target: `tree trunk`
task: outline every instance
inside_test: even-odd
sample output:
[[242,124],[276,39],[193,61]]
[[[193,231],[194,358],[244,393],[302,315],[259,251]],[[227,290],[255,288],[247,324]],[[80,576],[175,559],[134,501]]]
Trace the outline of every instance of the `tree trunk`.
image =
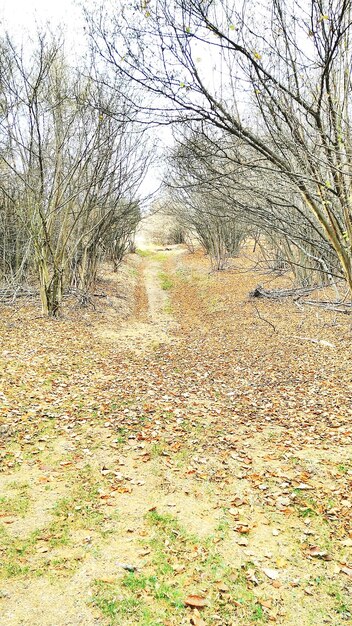
[[42,311],[44,315],[56,317],[58,316],[62,301],[63,291],[63,270],[60,268],[54,267],[50,273],[46,259],[42,257],[37,264],[40,286],[40,295],[42,307]]

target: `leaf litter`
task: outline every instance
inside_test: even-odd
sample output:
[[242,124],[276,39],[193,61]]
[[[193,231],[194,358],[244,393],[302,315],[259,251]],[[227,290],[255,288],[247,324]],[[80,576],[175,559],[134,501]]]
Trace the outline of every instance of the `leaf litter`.
[[[14,312],[3,310],[1,349],[1,485],[0,514],[3,569],[0,585],[3,624],[51,624],[60,603],[56,624],[219,624],[225,625],[273,622],[279,624],[340,624],[351,618],[349,603],[352,554],[352,464],[350,347],[351,330],[347,320],[335,320],[331,312],[302,311],[289,302],[258,302],[262,315],[273,322],[278,332],[268,338],[266,325],[254,313],[247,296],[259,276],[251,274],[208,274],[207,261],[200,256],[171,252],[164,262],[155,258],[131,259],[123,277],[130,276],[129,298],[136,297],[122,317],[116,309],[80,312],[68,310],[60,322],[38,318],[30,305]],[[158,274],[160,267],[173,278],[169,295],[172,316],[165,312],[165,292],[159,299]],[[112,276],[104,277],[104,287],[113,294],[125,288]],[[292,341],[292,336],[319,337],[319,343]],[[28,495],[28,509],[22,508],[24,489]],[[323,350],[327,340],[335,345],[334,351]],[[127,617],[122,612],[129,602],[133,607]],[[198,605],[186,600],[198,597]],[[157,623],[149,615],[159,615]]]

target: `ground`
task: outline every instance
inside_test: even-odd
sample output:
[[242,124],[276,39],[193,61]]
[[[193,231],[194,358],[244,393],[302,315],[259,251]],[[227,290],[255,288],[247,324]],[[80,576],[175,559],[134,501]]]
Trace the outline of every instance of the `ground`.
[[281,285],[287,280],[253,272],[248,256],[235,260],[228,272],[210,273],[207,259],[176,246],[171,250],[144,249],[131,256],[117,275],[104,268],[94,298],[95,308],[80,309],[69,302],[59,320],[42,319],[36,302],[1,309],[1,399],[0,548],[1,557],[0,608],[2,626],[180,625],[237,626],[271,623],[293,626],[352,624],[351,591],[352,569],[352,533],[351,318],[288,301],[256,301],[247,296],[256,284]]

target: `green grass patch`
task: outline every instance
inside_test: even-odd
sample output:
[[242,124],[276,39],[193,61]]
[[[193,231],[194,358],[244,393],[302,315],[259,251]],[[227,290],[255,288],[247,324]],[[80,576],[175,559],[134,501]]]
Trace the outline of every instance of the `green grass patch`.
[[13,483],[10,487],[14,490],[18,491],[18,493],[9,495],[1,496],[0,499],[0,514],[4,515],[8,515],[19,516],[24,517],[28,511],[30,504],[30,498],[28,494],[29,485],[25,484]]
[[165,445],[162,443],[153,443],[150,450],[151,457],[154,459],[159,457],[162,456],[162,455],[165,450]]
[[149,258],[156,261],[163,261],[167,259],[167,254],[161,251],[157,251],[145,249],[137,249],[136,251],[137,255],[141,257],[142,258]]
[[0,544],[2,556],[0,566],[0,576],[5,579],[7,578],[27,576],[27,575],[32,569],[30,565],[30,559],[35,553],[38,539],[39,531],[32,532],[28,537],[22,539],[9,535],[5,528],[0,528]]
[[317,517],[317,514],[315,510],[309,507],[300,507],[298,511],[298,515],[303,518],[316,517]]
[[163,272],[159,272],[158,276],[160,281],[161,288],[166,291],[172,289],[174,285],[173,281],[171,279],[167,274]]
[[[232,568],[224,559],[219,550],[219,545],[227,534],[228,529],[227,524],[220,523],[215,534],[202,539],[191,533],[172,515],[160,513],[156,510],[148,513],[145,519],[151,531],[147,540],[143,541],[144,546],[150,549],[152,556],[152,569],[155,580],[152,594],[155,602],[162,601],[168,605],[168,616],[173,618],[177,615],[183,616],[187,614],[183,603],[188,594],[202,594],[202,589],[208,589],[207,595],[208,605],[202,613],[206,622],[215,613],[221,616],[223,624],[230,624],[241,616],[256,623],[265,623],[267,618],[250,587],[245,571]],[[217,585],[219,581],[225,583],[228,589],[228,593],[225,598],[218,589]],[[146,585],[151,585],[150,579]]]
[[143,249],[137,249],[136,252],[137,255],[143,258],[150,258],[150,257],[154,256],[155,253],[151,250]]
[[[57,572],[63,575],[69,575],[77,568],[80,562],[85,555],[85,549],[78,550],[72,538],[75,530],[96,531],[103,538],[112,532],[111,527],[105,531],[105,522],[113,521],[117,516],[113,509],[108,517],[101,507],[100,490],[105,485],[105,480],[98,472],[87,466],[72,477],[73,482],[67,496],[59,500],[53,510],[53,518],[46,528],[31,533],[22,539],[10,534],[4,526],[0,527],[0,548],[1,554],[0,575],[4,578],[23,576],[28,574],[36,576],[45,573]],[[20,513],[26,510],[25,499],[18,499],[22,492],[14,498],[2,498],[3,509]]]
[[119,588],[113,589],[101,583],[96,583],[95,588],[95,594],[93,599],[93,603],[101,612],[103,616],[109,620],[109,626],[131,625],[135,626],[137,624],[141,626],[163,626],[166,616],[165,612],[151,608],[143,598],[129,594],[122,596]]
[[99,496],[99,489],[102,487],[104,480],[97,476],[88,465],[75,476],[75,482],[69,495],[58,501],[54,510],[54,519],[50,527],[51,533],[58,537],[67,537],[67,532],[71,529],[93,529],[101,532],[104,516],[101,510],[101,502]]

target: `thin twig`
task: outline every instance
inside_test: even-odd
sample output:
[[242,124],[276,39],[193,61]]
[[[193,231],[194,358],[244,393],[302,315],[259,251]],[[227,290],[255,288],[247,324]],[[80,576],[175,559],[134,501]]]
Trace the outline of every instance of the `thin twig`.
[[273,328],[273,333],[276,332],[276,328],[275,325],[265,318],[261,316],[261,315],[256,305],[256,304],[253,303],[253,305],[256,311],[258,318],[262,321],[266,323],[271,326],[272,330]]

